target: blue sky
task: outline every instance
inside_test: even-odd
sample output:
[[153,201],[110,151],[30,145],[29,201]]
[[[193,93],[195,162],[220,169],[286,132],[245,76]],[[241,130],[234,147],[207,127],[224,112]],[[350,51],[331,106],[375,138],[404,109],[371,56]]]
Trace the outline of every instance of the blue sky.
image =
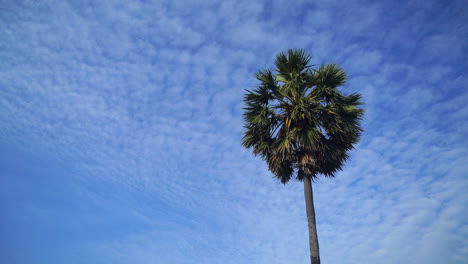
[[282,186],[268,171],[263,162],[241,147],[243,93],[257,84],[253,76],[256,70],[272,67],[275,55],[289,48],[304,48],[314,55],[311,63],[337,62],[347,71],[349,80],[344,92],[360,92],[364,97],[366,111],[363,136],[346,167],[333,179],[320,179],[314,183],[315,200],[321,256],[323,264],[386,263],[468,263],[468,140],[467,46],[468,5],[463,1],[160,1],[6,1],[0,3],[0,263],[11,263],[308,263],[308,238],[302,185],[296,181]]

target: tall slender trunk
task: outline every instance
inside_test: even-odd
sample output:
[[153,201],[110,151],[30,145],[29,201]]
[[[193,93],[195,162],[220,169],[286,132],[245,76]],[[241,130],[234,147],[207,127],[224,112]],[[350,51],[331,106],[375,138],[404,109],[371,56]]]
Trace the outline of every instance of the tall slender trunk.
[[304,192],[306,208],[307,218],[308,222],[309,240],[310,254],[311,260],[311,264],[320,264],[319,249],[318,239],[317,234],[315,214],[313,199],[313,194],[311,181],[309,177],[304,177],[303,181],[304,183]]

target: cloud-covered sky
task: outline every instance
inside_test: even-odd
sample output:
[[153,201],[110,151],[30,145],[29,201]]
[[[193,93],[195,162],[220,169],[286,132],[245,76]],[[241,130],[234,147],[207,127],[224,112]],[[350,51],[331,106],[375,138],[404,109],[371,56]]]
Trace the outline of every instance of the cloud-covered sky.
[[268,171],[263,162],[241,147],[243,93],[257,84],[253,76],[256,70],[272,67],[275,55],[289,48],[304,48],[314,55],[312,64],[337,62],[350,76],[344,93],[361,92],[364,97],[366,111],[363,136],[346,167],[333,179],[322,178],[313,184],[322,264],[383,263],[433,264],[440,263],[457,264],[468,263],[468,95],[467,91],[468,7],[465,1],[217,1],[42,1],[4,0],[0,5],[0,263],[36,263],[307,263],[309,256],[307,227],[302,185],[296,181],[282,186]]

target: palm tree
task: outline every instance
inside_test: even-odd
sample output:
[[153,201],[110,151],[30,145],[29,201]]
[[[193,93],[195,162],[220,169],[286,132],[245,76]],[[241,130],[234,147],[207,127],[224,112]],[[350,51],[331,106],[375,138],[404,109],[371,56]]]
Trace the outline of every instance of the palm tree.
[[309,63],[311,56],[301,49],[297,49],[279,53],[275,59],[276,75],[270,70],[258,71],[255,76],[261,84],[253,90],[246,90],[244,101],[246,105],[244,109],[245,130],[242,145],[248,149],[252,148],[254,154],[260,156],[267,164],[270,171],[285,185],[293,176],[304,183],[304,191],[309,234],[310,255],[312,264],[320,264],[319,250],[313,201],[312,182],[320,175],[327,177],[334,177],[336,172],[341,169],[348,157],[348,153],[359,140],[362,130],[360,124],[364,110],[358,107],[362,104],[360,94],[356,93],[344,95],[337,88],[345,84],[347,77],[342,68],[335,64],[322,65],[317,69],[313,69]]

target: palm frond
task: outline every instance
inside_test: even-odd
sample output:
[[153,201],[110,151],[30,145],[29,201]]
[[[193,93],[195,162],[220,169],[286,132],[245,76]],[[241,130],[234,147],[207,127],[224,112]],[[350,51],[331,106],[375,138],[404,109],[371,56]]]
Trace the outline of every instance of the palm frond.
[[334,63],[330,63],[332,64],[328,64],[320,66],[319,69],[314,72],[314,77],[317,86],[323,86],[332,88],[336,88],[345,84],[347,79],[347,76],[343,69],[336,64]]
[[245,104],[244,111],[245,130],[242,140],[242,145],[247,148],[252,148],[254,154],[259,156],[266,161],[271,172],[284,184],[290,180],[296,170],[296,180],[301,180],[305,177],[313,179],[321,174],[327,177],[334,177],[335,173],[340,170],[349,156],[349,152],[359,140],[362,130],[360,124],[364,111],[359,106],[363,104],[361,95],[356,93],[346,96],[342,94],[338,88],[346,83],[346,75],[343,69],[334,63],[323,65],[314,71],[309,64],[311,56],[301,49],[279,53],[275,59],[276,75],[270,70],[258,71],[254,76],[261,82],[255,89],[247,90],[244,99]]
[[291,79],[294,75],[298,75],[303,71],[310,66],[308,65],[312,57],[312,56],[308,54],[305,50],[301,49],[290,49],[286,52],[282,52],[277,55],[275,62],[276,69],[277,73],[278,71],[277,80],[279,75],[279,77],[286,81]]

